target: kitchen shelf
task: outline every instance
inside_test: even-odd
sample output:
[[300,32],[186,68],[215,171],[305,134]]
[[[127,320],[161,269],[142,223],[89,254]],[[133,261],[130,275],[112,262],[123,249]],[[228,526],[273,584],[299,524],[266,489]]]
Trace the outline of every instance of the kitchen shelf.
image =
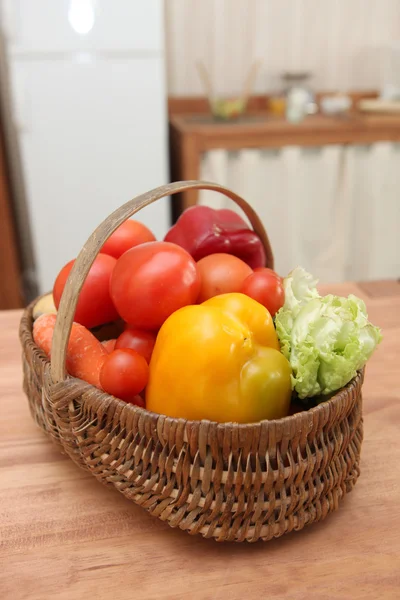
[[[288,145],[309,147],[333,144],[343,145],[350,144],[369,144],[379,141],[400,141],[400,115],[368,114],[354,111],[342,116],[327,116],[320,114],[309,116],[297,124],[288,123],[283,117],[270,116],[266,111],[255,110],[235,121],[224,122],[215,120],[206,112],[180,114],[171,112],[169,117],[170,141],[171,173],[173,180],[199,179],[201,155],[206,152],[215,149],[236,150],[248,148],[280,148]],[[182,195],[178,212],[197,203],[197,191],[189,191]],[[203,106],[198,103],[197,107]]]

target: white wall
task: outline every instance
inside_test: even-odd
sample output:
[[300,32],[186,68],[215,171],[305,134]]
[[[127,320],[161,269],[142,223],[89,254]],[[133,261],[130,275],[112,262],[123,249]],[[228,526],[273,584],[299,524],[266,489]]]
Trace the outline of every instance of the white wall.
[[[27,206],[32,236],[40,292],[51,288],[55,277],[62,265],[76,256],[89,236],[101,221],[116,208],[136,196],[168,181],[167,125],[163,15],[163,0],[119,0],[115,2],[102,0],[0,0],[4,18],[1,25],[7,48],[12,100],[12,116],[21,153]],[[163,237],[170,223],[168,201],[161,201],[141,211],[137,218],[147,224],[158,237]],[[72,5],[79,11],[84,4],[93,8],[93,27],[84,35],[72,28],[69,16]]]
[[263,63],[257,82],[256,92],[263,93],[279,88],[279,74],[288,69],[306,69],[314,72],[313,85],[317,90],[339,89],[343,90],[377,88],[380,78],[376,49],[392,40],[400,40],[400,0],[166,0],[168,75],[168,90],[171,95],[204,95],[195,67],[195,60],[202,60],[210,72],[216,94],[235,94],[239,89],[253,59],[262,59]]

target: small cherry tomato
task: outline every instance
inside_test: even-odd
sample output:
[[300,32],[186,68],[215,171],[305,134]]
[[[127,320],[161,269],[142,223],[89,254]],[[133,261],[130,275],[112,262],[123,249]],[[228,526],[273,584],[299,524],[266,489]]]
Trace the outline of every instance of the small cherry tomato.
[[182,307],[196,302],[200,287],[200,279],[195,261],[184,249],[174,244],[166,242],[150,242],[133,248],[129,250],[119,258],[112,274],[110,285],[111,296],[121,317],[133,327],[149,330],[157,330],[172,313]]
[[147,384],[149,373],[149,368],[147,363],[143,356],[131,349],[116,349],[106,357],[100,372],[100,383],[104,391],[126,401],[131,401],[144,389]]
[[131,404],[133,404],[142,408],[145,408],[146,406],[144,398],[143,399],[141,395],[136,395],[131,399],[125,401]]
[[258,268],[250,275],[245,279],[240,291],[258,302],[267,308],[273,317],[279,309],[283,306],[285,300],[283,284],[280,276],[272,270],[267,268]]
[[[113,257],[100,253],[96,258],[92,266],[80,292],[74,320],[88,328],[92,328],[118,319],[119,315],[114,305],[110,295],[110,278],[117,261]],[[54,284],[53,291],[54,302],[57,309],[58,309],[64,287],[75,260],[72,260],[63,267],[57,277]]]
[[243,261],[235,256],[223,253],[215,253],[207,256],[200,260],[197,264],[201,280],[201,284],[198,302],[201,303],[215,296],[232,292],[239,292],[244,280],[254,271]]
[[142,223],[134,220],[127,220],[119,226],[102,247],[101,252],[110,255],[117,259],[128,250],[134,247],[147,242],[154,241],[156,239],[152,232]]
[[150,361],[156,339],[156,335],[154,332],[142,330],[134,328],[130,329],[128,328],[117,339],[115,346],[116,349],[125,348],[133,349],[144,357],[147,363],[150,363]]

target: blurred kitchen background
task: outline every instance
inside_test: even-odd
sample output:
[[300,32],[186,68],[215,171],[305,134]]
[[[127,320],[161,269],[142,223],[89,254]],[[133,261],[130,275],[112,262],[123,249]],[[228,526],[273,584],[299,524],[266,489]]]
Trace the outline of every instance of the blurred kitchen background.
[[[400,273],[400,0],[54,0],[0,0],[0,308],[15,308],[50,288],[61,266],[76,255],[94,228],[114,209],[136,195],[172,180],[201,178],[227,185],[248,200],[261,216],[273,245],[277,269],[283,276],[299,263],[325,282],[398,278]],[[219,207],[231,206],[220,195],[190,192],[177,199],[157,202],[137,216],[161,238],[182,209],[197,202]]]

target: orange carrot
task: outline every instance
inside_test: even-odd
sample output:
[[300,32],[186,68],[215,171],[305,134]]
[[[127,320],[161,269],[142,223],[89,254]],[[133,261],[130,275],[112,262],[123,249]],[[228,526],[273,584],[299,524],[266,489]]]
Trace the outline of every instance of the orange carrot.
[[[68,373],[89,383],[101,389],[100,380],[99,375],[104,359],[109,353],[95,337],[91,332],[82,325],[74,322],[72,326],[71,334],[68,344],[66,365]],[[33,338],[35,342],[45,353],[49,358],[51,355],[51,348],[56,316],[55,314],[44,314],[35,321],[33,327]]]
[[102,343],[103,347],[105,348],[108,353],[110,353],[115,349],[116,339],[110,339],[108,340],[104,340]]

